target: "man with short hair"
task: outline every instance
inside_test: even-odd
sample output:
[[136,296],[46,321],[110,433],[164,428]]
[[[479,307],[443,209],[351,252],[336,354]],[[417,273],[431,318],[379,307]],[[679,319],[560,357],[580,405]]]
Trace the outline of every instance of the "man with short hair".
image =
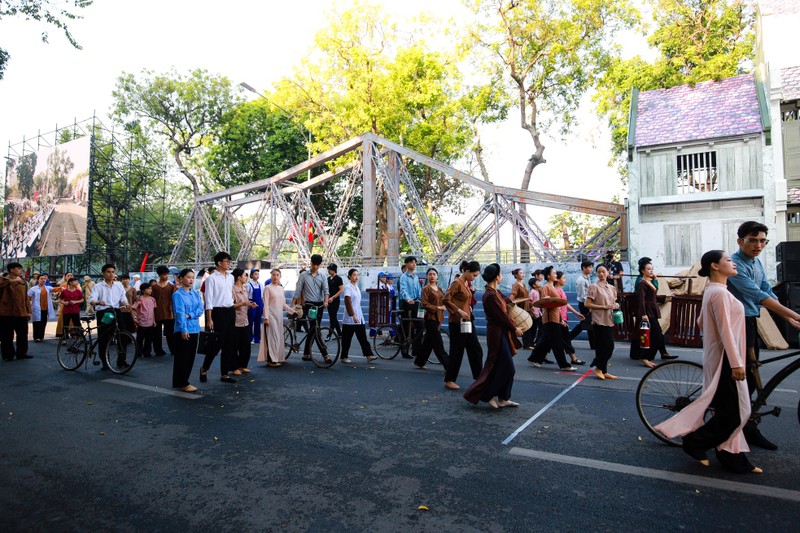
[[156,329],[153,335],[153,348],[156,356],[164,356],[166,353],[163,348],[162,343],[162,336],[166,336],[168,349],[170,354],[174,354],[174,318],[172,300],[172,295],[179,287],[170,282],[170,268],[164,265],[159,265],[156,270],[158,276],[158,280],[156,284],[152,286],[152,295],[156,301],[156,305],[154,313],[156,325]]
[[[406,318],[415,318],[421,302],[421,286],[418,278],[415,273],[417,262],[416,257],[412,256],[407,256],[404,261],[404,271],[399,280],[399,299],[400,303],[401,317]],[[411,350],[417,354],[419,347],[419,338],[416,336],[420,326],[416,321],[407,321],[405,328],[402,324],[398,329],[398,336],[403,344],[405,335],[411,335],[411,338],[417,340]],[[402,349],[402,357],[406,359],[411,359],[412,357],[405,346],[401,343]]]
[[344,290],[344,284],[342,279],[338,274],[338,265],[331,263],[328,267],[328,279],[327,279],[329,295],[329,299],[328,312],[331,332],[335,331],[338,336],[342,337],[342,330],[338,318],[338,312],[341,302],[340,298]]
[[[311,258],[310,270],[300,273],[293,295],[292,306],[302,299],[303,303],[303,316],[309,318],[309,312],[312,308],[316,308],[316,318],[309,321],[309,331],[306,339],[302,358],[307,361],[311,360],[311,341],[316,338],[315,331],[321,323],[323,308],[327,308],[329,304],[329,291],[327,282],[319,270],[323,259],[321,255],[315,253]],[[320,342],[318,346],[325,360],[328,361],[327,347]]]
[[139,291],[141,286],[141,282],[140,275],[136,274],[133,277],[132,282],[132,286],[134,290],[138,292]]
[[569,334],[569,339],[572,340],[583,330],[587,330],[589,345],[589,349],[594,349],[594,337],[591,325],[591,310],[585,306],[586,294],[591,283],[590,276],[593,270],[594,266],[592,262],[584,259],[581,263],[581,274],[576,281],[576,289],[579,311],[585,318],[576,325]]
[[[118,311],[123,308],[127,308],[128,303],[123,285],[115,280],[116,274],[115,265],[109,263],[102,266],[103,281],[94,285],[88,302],[95,308],[98,331],[98,353],[104,369],[108,370],[105,354],[109,339],[114,328],[112,319],[107,325],[103,319],[106,314],[114,314],[116,319]],[[127,360],[117,361],[117,366],[122,367],[128,366]],[[127,331],[125,323],[120,321],[119,325],[120,329]],[[120,355],[124,357],[124,351],[120,351]]]
[[[221,348],[220,365],[221,381],[229,384],[237,381],[227,374],[236,368],[235,357],[236,348],[235,325],[235,314],[233,298],[233,288],[234,282],[233,275],[229,273],[232,259],[228,252],[220,251],[214,257],[216,271],[205,279],[205,308],[207,312],[208,329],[218,334]],[[207,373],[217,354],[216,352],[207,353],[200,369],[200,382],[207,382]]]
[[[800,329],[800,314],[780,304],[767,279],[765,271],[758,257],[769,242],[767,238],[768,229],[766,225],[755,221],[747,221],[740,225],[737,231],[739,250],[730,255],[737,267],[737,275],[729,277],[727,282],[729,291],[744,305],[745,317],[745,332],[747,353],[746,370],[747,383],[751,396],[756,389],[756,380],[752,370],[758,365],[759,355],[757,319],[760,315],[761,307],[765,307],[785,320],[796,329]],[[763,436],[755,423],[751,420],[744,426],[744,433],[748,444],[757,446],[770,450],[776,450],[777,446]]]
[[[6,268],[8,273],[0,276],[0,353],[4,361],[29,359],[33,358],[28,353],[28,321],[31,317],[32,313],[26,280],[22,276],[23,268],[21,264],[17,262],[8,263]],[[16,346],[13,344],[16,335]]]

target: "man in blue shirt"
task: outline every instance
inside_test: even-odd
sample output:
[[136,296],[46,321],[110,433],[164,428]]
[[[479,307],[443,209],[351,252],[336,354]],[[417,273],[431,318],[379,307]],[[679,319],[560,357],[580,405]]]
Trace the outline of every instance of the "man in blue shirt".
[[[756,390],[756,381],[752,371],[759,359],[757,320],[762,305],[785,320],[795,328],[800,330],[800,315],[779,303],[767,279],[763,266],[757,258],[768,243],[767,235],[768,229],[766,225],[752,220],[741,224],[737,231],[739,250],[732,254],[732,258],[737,267],[737,275],[728,279],[728,289],[744,305],[746,325],[747,371],[748,388],[751,394]],[[744,429],[745,436],[749,444],[772,450],[778,449],[776,445],[766,439],[751,420],[747,424]]]
[[[416,265],[416,258],[413,256],[406,256],[404,263],[406,270],[400,277],[399,284],[399,294],[401,317],[411,318],[415,318],[421,301],[421,287],[418,278],[415,273]],[[420,325],[415,321],[408,321],[406,327],[400,327],[398,332],[402,342],[404,334],[412,335],[412,339],[416,337],[416,334]],[[402,357],[406,359],[411,359],[412,357],[404,346],[402,350]],[[412,348],[415,353],[418,349],[417,342]]]

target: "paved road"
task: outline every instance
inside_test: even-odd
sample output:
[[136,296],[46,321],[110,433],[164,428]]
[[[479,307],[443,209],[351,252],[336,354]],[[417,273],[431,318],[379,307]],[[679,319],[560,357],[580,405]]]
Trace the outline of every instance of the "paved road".
[[[785,383],[778,399],[785,413],[764,423],[764,432],[780,444],[778,452],[755,451],[750,458],[767,472],[760,476],[736,476],[690,463],[680,450],[663,445],[646,433],[635,412],[633,392],[644,369],[626,358],[626,345],[620,345],[611,370],[624,379],[602,382],[588,377],[569,390],[508,444],[501,443],[581,377],[527,366],[520,355],[513,396],[522,406],[496,411],[466,403],[459,394],[443,389],[439,370],[416,371],[406,360],[363,362],[320,370],[292,356],[288,365],[274,370],[253,365],[252,378],[231,385],[218,382],[216,367],[193,400],[170,390],[171,358],[142,359],[130,374],[117,379],[94,367],[73,372],[62,371],[54,358],[55,341],[32,345],[34,360],[0,364],[0,483],[0,503],[5,531],[181,531],[185,530],[282,531],[612,531],[737,530],[794,531],[800,514],[800,431],[796,413],[800,375]],[[699,361],[699,352],[674,349],[682,357]],[[581,357],[589,358],[585,343],[576,343]],[[467,386],[466,364],[459,382]]]
[[86,238],[87,208],[76,204],[69,200],[65,200],[56,205],[55,210],[43,232],[41,256],[77,254],[81,254],[85,250]]

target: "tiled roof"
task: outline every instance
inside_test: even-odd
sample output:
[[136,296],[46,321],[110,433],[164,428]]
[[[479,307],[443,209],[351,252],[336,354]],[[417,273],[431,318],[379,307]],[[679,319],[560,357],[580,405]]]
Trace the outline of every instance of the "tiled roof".
[[781,71],[782,96],[784,101],[788,101],[800,99],[800,66],[783,68]]
[[800,204],[800,188],[787,188],[787,204]]
[[718,81],[700,82],[693,87],[686,85],[643,92],[639,93],[635,134],[635,146],[646,146],[717,138],[762,132],[762,128],[756,89],[752,75],[743,75]]
[[800,13],[800,4],[795,0],[759,0],[758,3],[762,15],[781,15],[796,14]]

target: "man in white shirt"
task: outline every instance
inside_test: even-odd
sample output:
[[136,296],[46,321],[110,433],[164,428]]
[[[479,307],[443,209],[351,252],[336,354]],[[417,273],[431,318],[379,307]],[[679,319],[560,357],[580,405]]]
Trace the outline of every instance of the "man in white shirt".
[[[207,278],[204,283],[205,306],[208,322],[208,329],[218,334],[221,350],[220,364],[221,382],[234,383],[235,379],[228,375],[228,372],[235,369],[235,363],[234,358],[236,349],[234,332],[235,322],[235,313],[233,305],[233,289],[234,281],[233,276],[229,273],[232,259],[227,252],[218,252],[214,257],[216,271]],[[207,373],[216,355],[215,351],[206,355],[200,370],[200,382],[207,382]]]
[[[104,369],[108,369],[105,355],[108,342],[114,326],[112,320],[108,324],[104,323],[103,318],[106,314],[115,314],[119,310],[128,307],[128,302],[124,287],[121,283],[115,280],[115,264],[106,264],[102,268],[103,281],[94,285],[92,289],[89,304],[93,306],[95,310],[98,329],[98,351]],[[127,361],[118,361],[116,366],[123,367],[128,366]],[[119,327],[124,330],[124,323],[120,322]]]

